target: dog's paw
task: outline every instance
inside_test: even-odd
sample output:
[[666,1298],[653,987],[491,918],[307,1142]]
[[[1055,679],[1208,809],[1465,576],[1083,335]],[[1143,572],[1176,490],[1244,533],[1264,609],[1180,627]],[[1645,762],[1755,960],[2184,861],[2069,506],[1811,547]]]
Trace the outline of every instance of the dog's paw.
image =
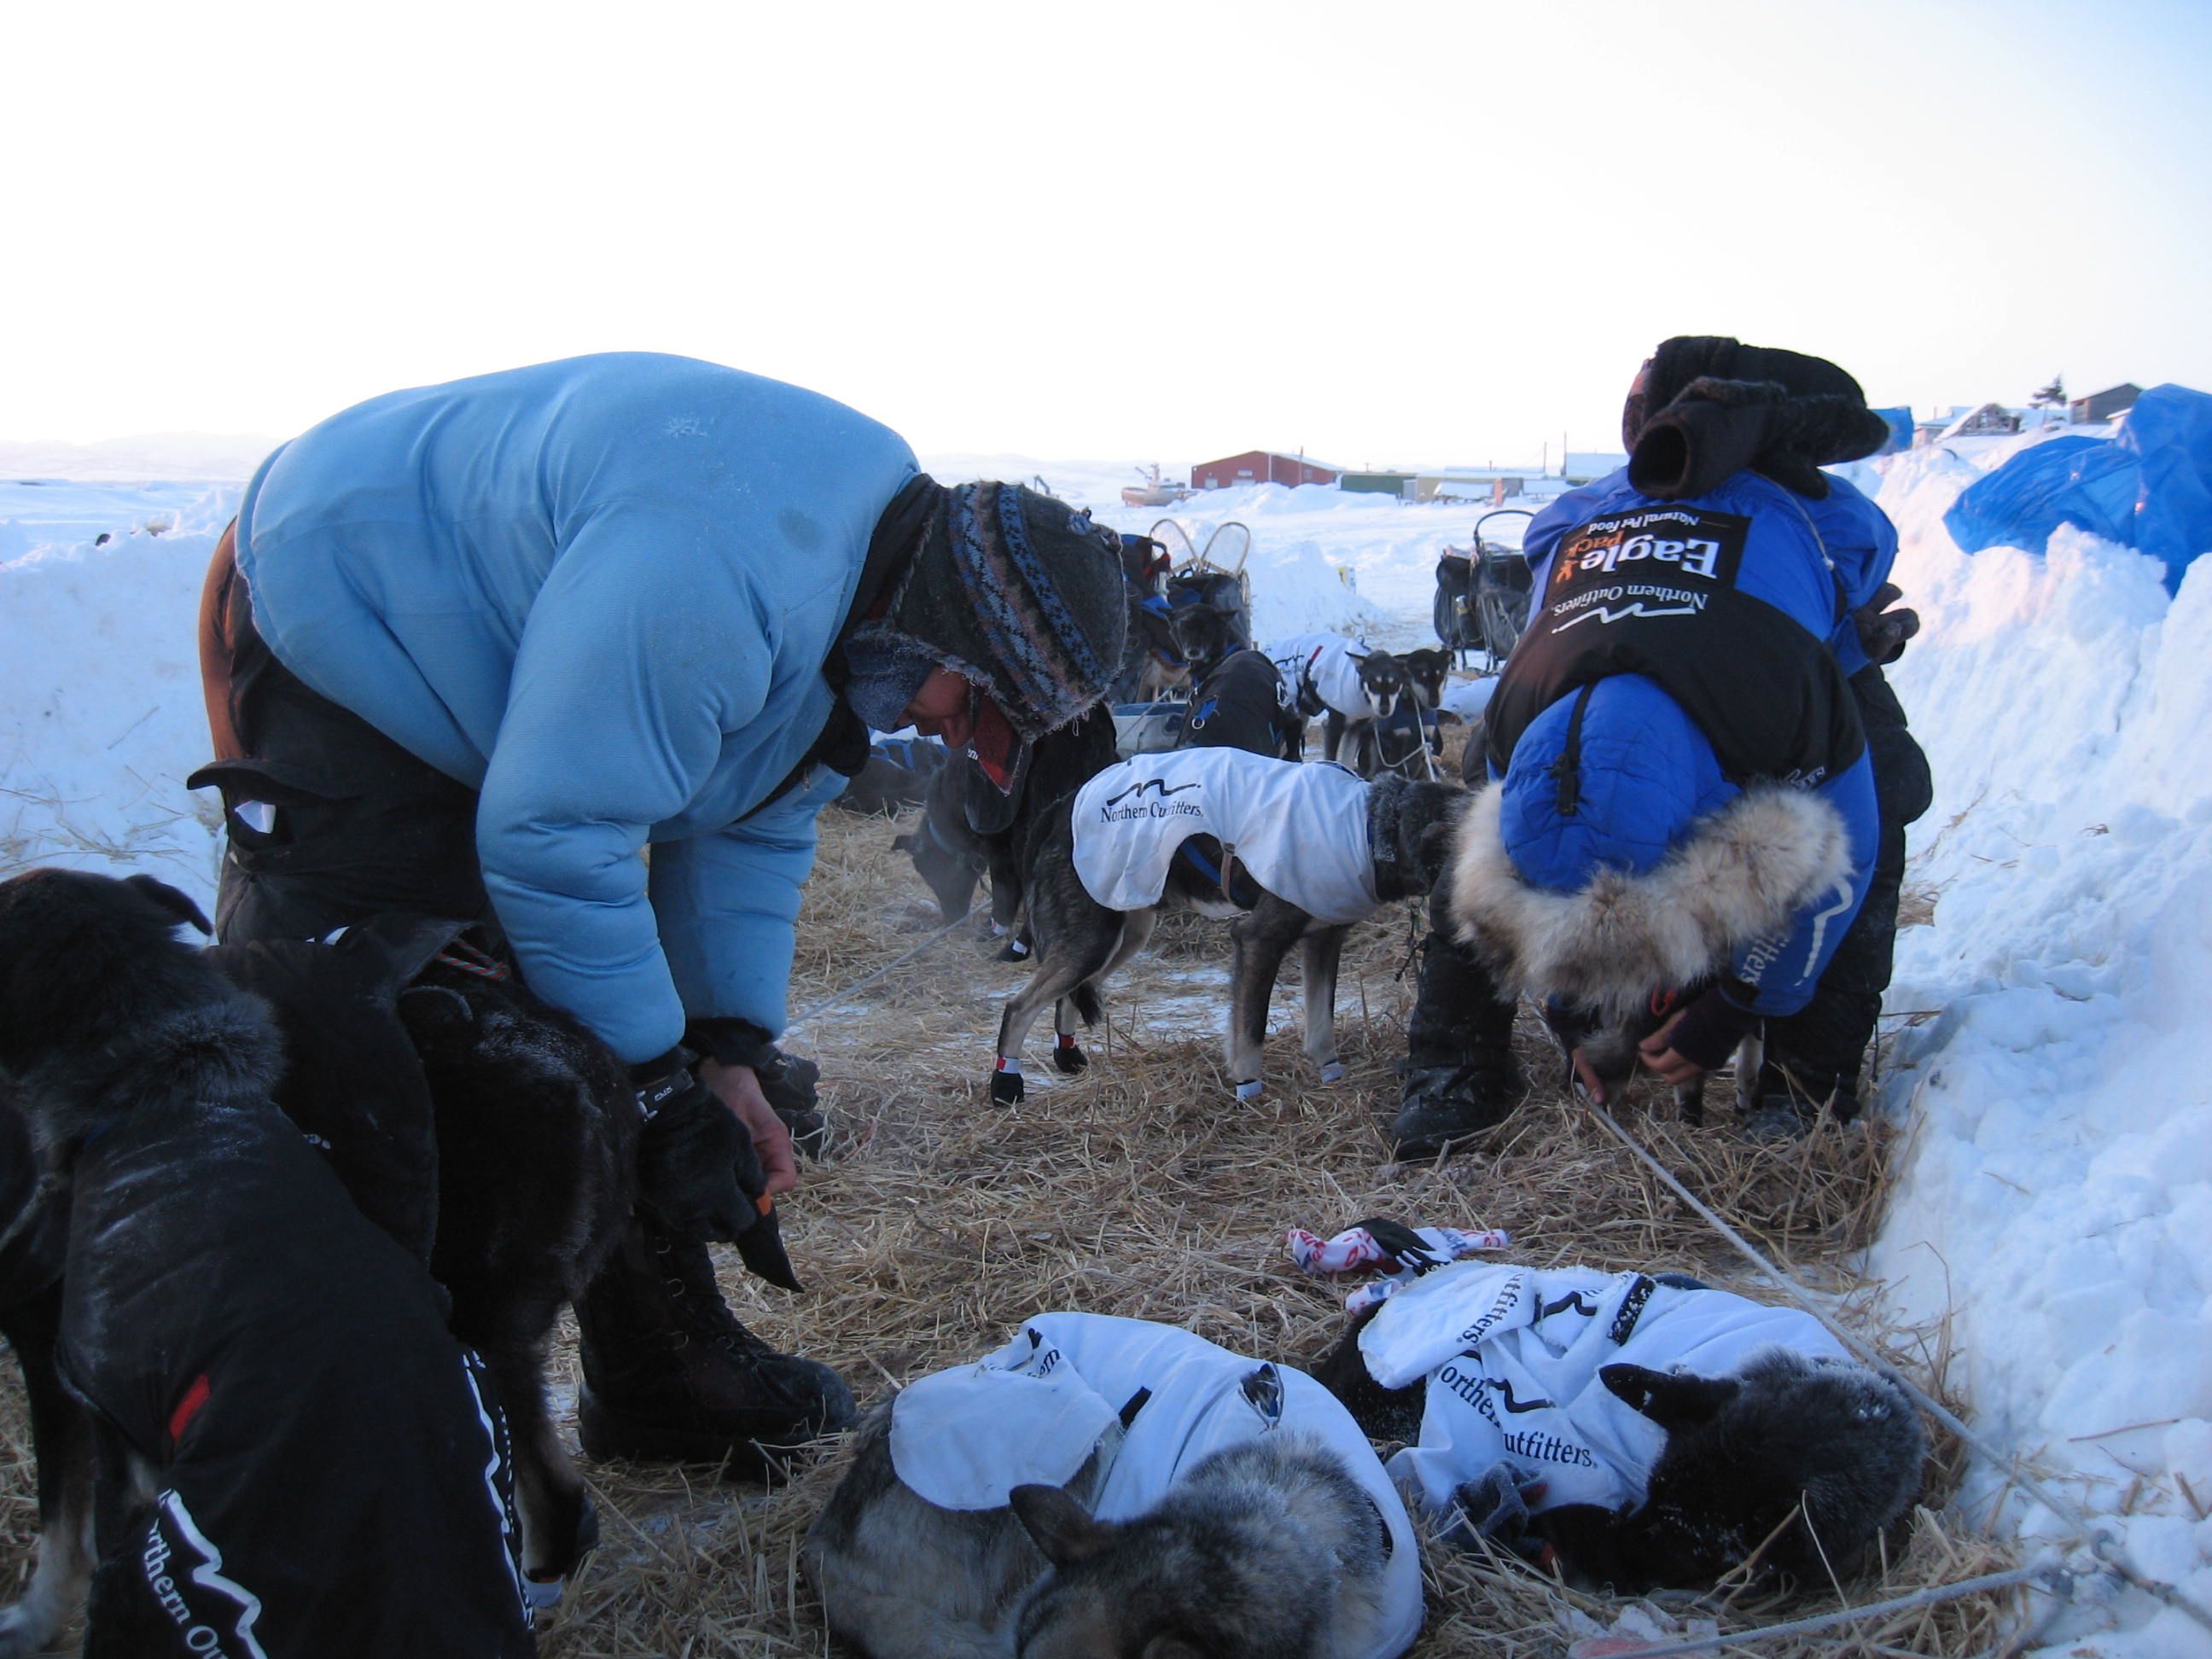
[[1262,1082],[1257,1078],[1238,1082],[1233,1085],[1236,1098],[1241,1102],[1250,1101],[1259,1098],[1262,1092]]
[[989,1097],[994,1104],[1010,1105],[1020,1103],[1024,1097],[1024,1079],[1018,1069],[1008,1069],[1003,1062],[991,1075],[989,1084]]
[[1063,1038],[1055,1045],[1053,1058],[1055,1069],[1064,1074],[1073,1075],[1085,1071],[1090,1063],[1087,1054],[1073,1038]]
[[1335,1084],[1342,1081],[1347,1074],[1346,1066],[1339,1060],[1333,1059],[1321,1064],[1319,1070],[1319,1080],[1324,1084]]

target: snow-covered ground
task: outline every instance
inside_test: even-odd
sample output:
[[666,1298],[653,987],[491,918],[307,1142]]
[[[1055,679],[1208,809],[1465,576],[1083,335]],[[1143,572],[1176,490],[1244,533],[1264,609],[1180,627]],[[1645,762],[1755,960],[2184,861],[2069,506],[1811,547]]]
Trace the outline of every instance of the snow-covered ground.
[[[1893,675],[1936,771],[1937,805],[1913,833],[1914,890],[1936,895],[1933,921],[1901,934],[1892,1010],[1914,1018],[1886,1075],[1887,1103],[1916,1127],[1889,1224],[1869,1264],[1906,1317],[1945,1316],[1979,1431],[2112,1523],[2134,1566],[2212,1603],[2212,559],[2198,563],[2171,600],[2151,559],[2067,532],[2043,550],[1959,554],[1940,522],[1960,489],[2017,446],[2002,442],[1954,455],[1923,450],[1861,471],[1905,535],[1898,577],[1927,624]],[[40,861],[155,873],[209,900],[216,869],[215,812],[181,784],[206,747],[191,639],[198,586],[238,486],[181,478],[174,460],[135,468],[133,483],[0,483],[0,870]],[[1261,637],[1315,627],[1361,629],[1390,644],[1427,639],[1432,566],[1443,544],[1465,545],[1481,508],[1265,486],[1211,493],[1165,509],[1121,507],[1131,465],[967,456],[928,458],[940,477],[1036,477],[1129,531],[1173,517],[1198,546],[1224,521],[1247,524]],[[2137,1593],[2064,1610],[2040,1636],[2052,1652],[2168,1656],[2212,1652],[2212,1634]],[[2064,1540],[2068,1525],[2013,1492],[1999,1522]],[[2008,1468],[1985,1466],[1968,1491],[1982,1515],[2006,1494]]]

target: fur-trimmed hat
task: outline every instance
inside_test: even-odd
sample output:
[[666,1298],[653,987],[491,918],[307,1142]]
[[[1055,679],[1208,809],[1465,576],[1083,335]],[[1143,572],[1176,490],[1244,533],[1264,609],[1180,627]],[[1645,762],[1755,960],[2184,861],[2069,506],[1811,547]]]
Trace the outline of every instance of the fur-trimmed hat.
[[[1656,684],[1638,676],[1616,676],[1551,706],[1522,733],[1504,779],[1481,790],[1458,823],[1448,877],[1452,936],[1486,956],[1506,995],[1545,997],[1619,1021],[1659,988],[1685,988],[1723,969],[1739,945],[1784,927],[1806,901],[1846,878],[1851,861],[1843,815],[1817,794],[1774,783],[1741,788],[1725,780],[1704,735]],[[1572,794],[1562,800],[1564,772],[1573,773]]]
[[862,656],[890,651],[950,669],[986,690],[1019,738],[1029,741],[1073,721],[1100,698],[1119,665],[1128,620],[1119,536],[1066,502],[1017,484],[981,481],[941,491],[902,586],[884,617],[854,631]]
[[1827,360],[1778,349],[1752,347],[1726,337],[1676,337],[1662,343],[1639,374],[1624,404],[1622,434],[1630,455],[1629,480],[1639,491],[1660,499],[1682,499],[1705,494],[1739,470],[1752,467],[1801,495],[1824,499],[1829,489],[1819,467],[1871,454],[1888,439],[1887,425],[1868,408],[1863,390],[1850,374]]

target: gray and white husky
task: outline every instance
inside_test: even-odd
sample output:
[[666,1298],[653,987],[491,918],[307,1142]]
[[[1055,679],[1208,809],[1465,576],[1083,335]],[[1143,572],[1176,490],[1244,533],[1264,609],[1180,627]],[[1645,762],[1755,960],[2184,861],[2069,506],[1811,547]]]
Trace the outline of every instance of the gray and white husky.
[[[1106,1419],[1104,1433],[1066,1484],[1018,1483],[992,1508],[952,1509],[929,1500],[904,1480],[893,1444],[896,1400],[878,1407],[860,1425],[857,1456],[803,1545],[802,1560],[833,1632],[872,1659],[1386,1659],[1409,1644],[1419,1627],[1419,1582],[1411,1533],[1386,1482],[1378,1499],[1346,1469],[1346,1454],[1374,1462],[1347,1416],[1342,1435],[1287,1424],[1300,1414],[1338,1409],[1310,1379],[1237,1359],[1183,1332],[1167,1335],[1228,1364],[1227,1375],[1201,1360],[1197,1394],[1177,1392],[1194,1375],[1179,1357],[1157,1373],[1161,1396],[1140,1389],[1125,1413],[1153,1412],[1203,1446],[1225,1419],[1248,1416],[1243,1395],[1257,1393],[1267,1407],[1291,1415],[1272,1429],[1259,1427],[1160,1475],[1166,1488],[1147,1508],[1109,1521],[1093,1516],[1132,1461],[1145,1461],[1144,1427]],[[1163,1330],[1133,1322],[1051,1315],[1035,1323],[1083,1340]],[[1008,1436],[995,1421],[935,1424],[945,1435]]]
[[1075,1018],[1097,1024],[1102,981],[1148,942],[1163,908],[1184,908],[1235,921],[1226,1064],[1240,1099],[1258,1095],[1269,1003],[1281,963],[1293,944],[1302,948],[1305,1053],[1326,1082],[1341,1077],[1333,1016],[1339,961],[1349,926],[1388,902],[1425,895],[1449,855],[1449,829],[1469,799],[1459,786],[1385,778],[1367,784],[1337,768],[1310,766],[1225,748],[1141,755],[1108,769],[1046,811],[1027,849],[1022,878],[1036,961],[1030,980],[1004,1009],[990,1097],[1002,1105],[1024,1098],[1020,1053],[1033,1024],[1048,1004],[1054,1009],[1056,1069],[1073,1073],[1088,1064],[1075,1036]]

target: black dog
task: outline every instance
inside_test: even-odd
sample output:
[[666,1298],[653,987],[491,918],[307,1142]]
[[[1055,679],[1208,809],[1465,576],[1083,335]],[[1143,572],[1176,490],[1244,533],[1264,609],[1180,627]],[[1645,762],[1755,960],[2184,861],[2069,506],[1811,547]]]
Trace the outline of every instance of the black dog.
[[[1393,1304],[1362,1315],[1313,1374],[1345,1404],[1370,1437],[1442,1449],[1394,1459],[1393,1473],[1419,1489],[1462,1542],[1469,1532],[1563,1571],[1575,1582],[1637,1595],[1656,1587],[1706,1589],[1756,1557],[1757,1577],[1818,1582],[1850,1571],[1919,1489],[1927,1443],[1911,1401],[1893,1376],[1850,1359],[1808,1315],[1762,1306],[1678,1275],[1536,1275],[1536,1285],[1500,1290],[1507,1267],[1466,1264],[1449,1284],[1422,1284],[1442,1300],[1428,1318],[1462,1312],[1474,1341],[1405,1387],[1387,1388],[1374,1376],[1360,1334]],[[1533,1326],[1555,1398],[1516,1399],[1513,1385],[1529,1350],[1511,1348]],[[1617,1504],[1575,1500],[1543,1488],[1592,1472],[1642,1496]],[[1616,1402],[1610,1422],[1580,1368],[1631,1343],[1668,1368],[1632,1363],[1596,1364],[1594,1382]],[[1655,1455],[1639,1449],[1628,1413],[1664,1431]],[[1739,1356],[1705,1375],[1680,1356],[1731,1352]],[[1500,1429],[1507,1423],[1541,1451],[1522,1453]],[[1442,1416],[1435,1433],[1423,1432],[1430,1413]],[[1456,1480],[1447,1503],[1437,1489]]]
[[568,1017],[531,997],[466,942],[452,921],[390,914],[346,931],[333,942],[278,940],[216,947],[205,956],[226,977],[272,1006],[287,1053],[276,1102],[321,1146],[358,1206],[421,1258],[452,1297],[451,1328],[459,1340],[481,1353],[497,1382],[512,1427],[526,1572],[549,1598],[596,1538],[596,1526],[580,1480],[546,1410],[542,1370],[556,1321],[612,1252],[629,1215],[635,1183],[636,1110],[624,1070],[605,1047]]
[[[1370,778],[1381,769],[1382,745],[1376,735],[1414,696],[1413,683],[1404,662],[1395,654],[1376,649],[1356,660],[1357,684],[1365,708],[1351,712],[1330,705],[1324,714],[1323,754]],[[1416,710],[1413,727],[1418,734],[1419,725]]]
[[[38,1583],[0,1632],[0,1653],[33,1652],[50,1640],[95,1559],[86,1655],[532,1654],[497,1390],[480,1361],[447,1333],[443,1297],[420,1262],[358,1211],[327,1164],[270,1098],[281,1060],[268,1011],[173,936],[179,922],[207,927],[189,900],[156,882],[37,870],[0,884],[0,1075],[37,1148],[41,1183],[0,1239],[0,1260],[60,1218],[68,1239],[60,1288],[4,1312],[33,1402],[45,1524]],[[76,1460],[94,1455],[97,1485]]]
[[1449,672],[1449,662],[1448,653],[1437,647],[1420,647],[1404,653],[1400,659],[1407,672],[1412,691],[1422,709],[1431,712],[1438,709]]
[[1115,736],[1111,713],[1102,706],[1066,727],[1038,738],[1024,751],[1012,791],[1002,794],[965,754],[951,758],[932,781],[919,828],[895,837],[894,848],[908,853],[948,924],[969,914],[978,878],[987,874],[991,884],[993,922],[999,931],[1012,930],[1018,919],[1023,900],[1022,850],[1037,809],[1066,794],[1116,759]]
[[862,769],[854,776],[831,804],[843,811],[863,815],[895,816],[902,808],[925,801],[930,784],[946,763],[946,750],[942,744],[919,739],[876,742]]
[[1305,723],[1279,666],[1261,652],[1247,648],[1232,653],[1212,670],[1193,694],[1188,716],[1174,747],[1225,746],[1289,760],[1301,759]]

